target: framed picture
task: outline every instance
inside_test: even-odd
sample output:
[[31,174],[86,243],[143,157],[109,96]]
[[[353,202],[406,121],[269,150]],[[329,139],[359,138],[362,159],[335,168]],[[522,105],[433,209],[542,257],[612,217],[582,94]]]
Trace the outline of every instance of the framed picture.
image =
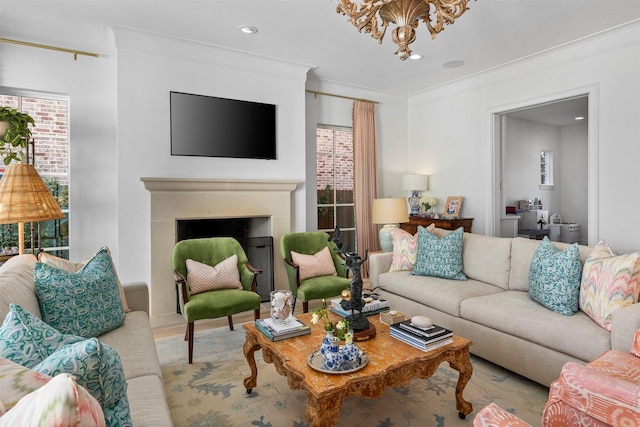
[[444,211],[444,216],[449,217],[459,217],[463,196],[449,196],[446,201]]

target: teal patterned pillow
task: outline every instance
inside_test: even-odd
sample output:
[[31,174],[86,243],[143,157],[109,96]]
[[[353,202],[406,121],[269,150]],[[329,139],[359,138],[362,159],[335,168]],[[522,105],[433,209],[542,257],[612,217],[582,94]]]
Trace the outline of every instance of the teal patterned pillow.
[[530,298],[555,312],[565,315],[573,315],[578,309],[579,296],[582,271],[582,267],[579,249],[576,242],[562,251],[554,246],[546,236],[535,251],[531,264],[529,275],[529,294]]
[[125,319],[125,314],[111,258],[108,252],[103,248],[83,267],[78,272],[73,273],[42,263],[36,263],[34,269],[35,290],[44,321],[64,333],[71,333],[86,337],[96,337],[122,325]]
[[418,250],[416,264],[411,274],[438,277],[456,280],[468,280],[463,271],[462,253],[463,245],[463,228],[461,227],[441,238],[434,235],[422,226],[418,226]]
[[61,333],[18,305],[10,304],[10,310],[0,328],[0,357],[4,357],[27,368],[31,368],[54,352],[61,346],[74,343],[84,339],[80,337]]
[[127,385],[119,355],[114,349],[95,338],[90,338],[60,348],[43,361],[33,367],[34,370],[53,377],[61,373],[67,373],[75,376],[78,384],[84,387],[100,404],[103,410],[107,426],[120,427],[132,426],[128,401],[126,393]]

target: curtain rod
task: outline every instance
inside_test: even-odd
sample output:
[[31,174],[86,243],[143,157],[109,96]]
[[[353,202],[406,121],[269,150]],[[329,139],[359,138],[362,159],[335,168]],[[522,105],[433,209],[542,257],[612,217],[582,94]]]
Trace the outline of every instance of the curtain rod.
[[63,48],[27,42],[8,39],[0,38],[0,42],[9,43],[25,46],[34,47],[38,48],[64,52],[73,54],[75,61],[78,55],[83,55],[98,58],[99,56],[98,54],[87,52],[70,49]]
[[306,92],[311,93],[315,95],[319,95],[328,96],[358,101],[369,103],[377,104],[381,103],[379,101],[367,100],[368,99],[356,98],[347,96],[328,93],[318,91],[310,90],[306,90]]

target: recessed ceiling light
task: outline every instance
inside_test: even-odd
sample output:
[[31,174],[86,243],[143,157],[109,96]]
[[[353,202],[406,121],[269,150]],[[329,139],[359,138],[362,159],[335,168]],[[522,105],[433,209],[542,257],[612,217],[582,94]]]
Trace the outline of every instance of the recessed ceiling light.
[[575,118],[576,121],[584,120],[584,117],[582,116],[578,116],[576,117]]
[[464,61],[460,60],[455,60],[444,63],[443,66],[445,68],[456,68],[460,67],[464,65]]
[[419,60],[423,58],[423,56],[419,54],[413,53],[415,54],[410,55],[409,58],[409,59],[414,60]]
[[254,34],[258,32],[258,30],[256,27],[247,25],[241,25],[237,28],[241,31],[246,34]]

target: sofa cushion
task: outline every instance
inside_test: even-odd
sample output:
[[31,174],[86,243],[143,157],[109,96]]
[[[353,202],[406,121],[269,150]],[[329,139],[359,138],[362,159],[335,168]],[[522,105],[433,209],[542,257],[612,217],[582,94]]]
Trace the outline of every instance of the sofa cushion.
[[590,319],[587,315],[580,311],[571,316],[566,316],[549,310],[529,298],[528,292],[518,291],[506,291],[490,295],[466,299],[461,302],[460,314],[464,319],[549,348],[585,361],[594,359],[611,348],[610,334]]
[[85,337],[94,337],[120,326],[124,323],[125,314],[111,258],[106,250],[102,249],[83,267],[76,273],[71,273],[39,262],[35,264],[34,271],[35,292],[39,302],[40,308],[44,321],[64,333],[75,334]]
[[596,245],[585,263],[580,288],[579,308],[592,318],[601,326],[607,330],[611,330],[611,317],[613,312],[618,309],[638,302],[638,295],[640,291],[640,253],[636,252],[618,256],[614,253],[605,241],[601,241]]
[[508,288],[511,257],[511,245],[512,239],[487,236],[478,234],[464,233],[463,248],[463,272],[470,279],[474,279],[494,285],[506,290]]
[[[511,240],[511,261],[509,277],[509,290],[529,291],[529,274],[531,261],[535,252],[542,241],[517,237]],[[589,246],[577,245],[580,252],[581,261],[583,265],[592,250]],[[551,242],[555,247],[561,250],[567,248],[570,244],[558,242]]]
[[[7,411],[17,404],[20,399],[33,391],[38,389],[50,381],[51,377],[23,366],[6,358],[0,357],[0,402],[6,411]],[[0,416],[2,416],[2,411],[0,407]]]
[[378,280],[379,286],[387,292],[407,298],[425,305],[425,313],[419,313],[428,315],[429,307],[457,317],[460,317],[460,303],[466,299],[505,291],[500,288],[477,280],[459,281],[426,276],[413,275],[407,271],[380,273]]
[[109,346],[102,343],[97,338],[91,338],[61,347],[44,360],[32,368],[53,377],[61,373],[68,373],[75,376],[79,384],[86,388],[102,407],[107,426],[131,426],[131,419],[126,391],[127,385],[124,375],[120,358],[116,351]]
[[37,317],[41,318],[40,308],[35,294],[33,276],[33,270],[36,259],[34,255],[18,255],[11,258],[0,267],[0,319],[4,319],[10,310],[10,304],[14,304],[19,305]]
[[222,289],[242,289],[238,267],[238,258],[235,254],[213,266],[190,259],[186,259],[187,275],[187,280],[191,294],[195,294],[208,291]]
[[323,249],[312,255],[303,254],[291,251],[291,257],[293,262],[299,266],[300,281],[310,278],[331,275],[338,275],[330,251],[328,247],[324,247]]
[[556,248],[546,236],[536,250],[531,263],[529,282],[529,295],[533,300],[558,313],[566,315],[573,315],[578,309],[579,290],[582,271],[582,266],[577,244],[573,244],[562,251]]
[[411,274],[418,275],[429,276],[457,280],[468,280],[463,271],[462,257],[463,241],[463,228],[461,227],[441,238],[439,238],[422,226],[418,226],[418,253],[416,263]]
[[75,273],[83,267],[97,255],[101,250],[105,250],[108,253],[112,260],[112,265],[120,293],[121,298],[125,312],[130,312],[122,284],[118,276],[117,271],[113,262],[113,259],[109,248],[105,246],[88,258],[82,261],[78,262],[69,261],[69,260],[55,256],[46,252],[40,252],[38,255],[38,261],[67,271],[71,273]]
[[[418,248],[418,233],[412,235],[408,232],[399,228],[393,228],[390,232],[393,241],[392,260],[389,271],[412,271],[416,263]],[[433,231],[435,224],[430,224],[427,228],[428,231]]]
[[38,389],[21,398],[17,405],[0,418],[0,424],[4,426],[87,426],[105,426],[104,414],[97,400],[85,389],[76,383],[76,379],[68,374],[60,374]]
[[74,335],[61,333],[19,306],[11,304],[10,311],[5,318],[0,330],[0,356],[5,357],[30,369],[54,352],[61,346],[74,343],[83,339]]

